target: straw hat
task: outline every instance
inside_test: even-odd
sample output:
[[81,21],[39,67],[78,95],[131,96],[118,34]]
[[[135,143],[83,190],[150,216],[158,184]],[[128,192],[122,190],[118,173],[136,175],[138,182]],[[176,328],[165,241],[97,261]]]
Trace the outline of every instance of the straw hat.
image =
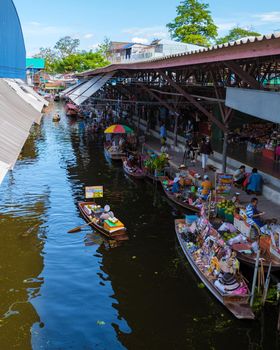
[[179,169],[186,169],[187,167],[183,164],[182,163],[179,167]]

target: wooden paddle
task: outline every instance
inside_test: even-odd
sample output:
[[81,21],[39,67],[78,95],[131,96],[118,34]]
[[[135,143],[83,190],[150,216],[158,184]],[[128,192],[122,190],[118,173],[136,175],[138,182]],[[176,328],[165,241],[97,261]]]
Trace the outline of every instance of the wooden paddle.
[[93,222],[89,222],[89,223],[76,227],[68,231],[68,233],[75,233],[81,231],[81,228],[85,227],[91,224]]

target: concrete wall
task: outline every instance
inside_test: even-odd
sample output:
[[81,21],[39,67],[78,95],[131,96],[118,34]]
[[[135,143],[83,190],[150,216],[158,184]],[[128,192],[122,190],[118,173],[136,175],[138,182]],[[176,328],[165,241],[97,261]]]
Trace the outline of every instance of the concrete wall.
[[253,116],[269,121],[276,123],[280,123],[280,93],[278,92],[263,91],[250,89],[231,88],[227,88],[226,99],[226,106],[230,107],[234,109]]

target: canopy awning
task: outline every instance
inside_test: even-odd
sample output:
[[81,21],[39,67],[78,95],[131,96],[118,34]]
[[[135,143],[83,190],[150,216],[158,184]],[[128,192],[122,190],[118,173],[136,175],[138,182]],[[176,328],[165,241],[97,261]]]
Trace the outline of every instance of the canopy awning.
[[[46,102],[45,100],[38,97],[39,95],[32,89],[26,84],[22,81],[18,81],[13,79],[5,79],[5,80],[10,87],[25,101],[29,104],[36,110],[40,113],[37,119],[35,119],[35,122],[39,124],[41,119],[42,114],[41,113],[44,106],[45,104],[46,106]],[[34,93],[30,93],[30,89],[34,91]]]
[[0,79],[0,183],[1,183],[7,171],[13,167],[29,134],[31,126],[35,122],[39,123],[41,117],[41,113],[38,109],[39,104],[36,104],[37,109],[33,107],[26,96],[27,94],[18,90],[18,85],[15,81],[11,82],[6,79]]
[[60,96],[67,96],[74,90],[85,83],[84,81],[80,82],[79,82],[70,86],[61,92],[60,91]]
[[75,104],[79,106],[100,89],[106,84],[109,79],[111,79],[114,74],[115,73],[111,72],[110,73],[98,75],[94,77],[90,80],[70,93],[68,96]]

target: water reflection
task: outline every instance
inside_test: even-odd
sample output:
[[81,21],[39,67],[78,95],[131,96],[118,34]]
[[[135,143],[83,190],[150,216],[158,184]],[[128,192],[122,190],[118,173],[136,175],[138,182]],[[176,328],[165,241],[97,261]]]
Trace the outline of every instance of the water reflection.
[[[263,322],[241,322],[233,319],[219,303],[204,289],[197,288],[199,281],[180,255],[181,251],[177,247],[174,230],[174,218],[181,215],[176,206],[172,206],[152,182],[136,181],[125,176],[120,165],[106,161],[104,157],[102,135],[93,135],[90,123],[62,117],[60,123],[53,123],[47,114],[40,129],[36,129],[27,144],[13,174],[9,175],[0,189],[0,210],[1,214],[0,231],[1,245],[0,249],[1,293],[0,348],[7,349],[9,344],[21,349],[44,349],[231,349],[240,348],[244,349],[275,348],[277,337],[274,331],[275,315],[268,310]],[[67,234],[68,230],[84,223],[77,207],[77,202],[84,199],[84,187],[88,185],[103,185],[105,189],[104,198],[99,204],[109,203],[115,213],[127,225],[130,240],[119,245],[105,239],[88,227],[75,234]]]

